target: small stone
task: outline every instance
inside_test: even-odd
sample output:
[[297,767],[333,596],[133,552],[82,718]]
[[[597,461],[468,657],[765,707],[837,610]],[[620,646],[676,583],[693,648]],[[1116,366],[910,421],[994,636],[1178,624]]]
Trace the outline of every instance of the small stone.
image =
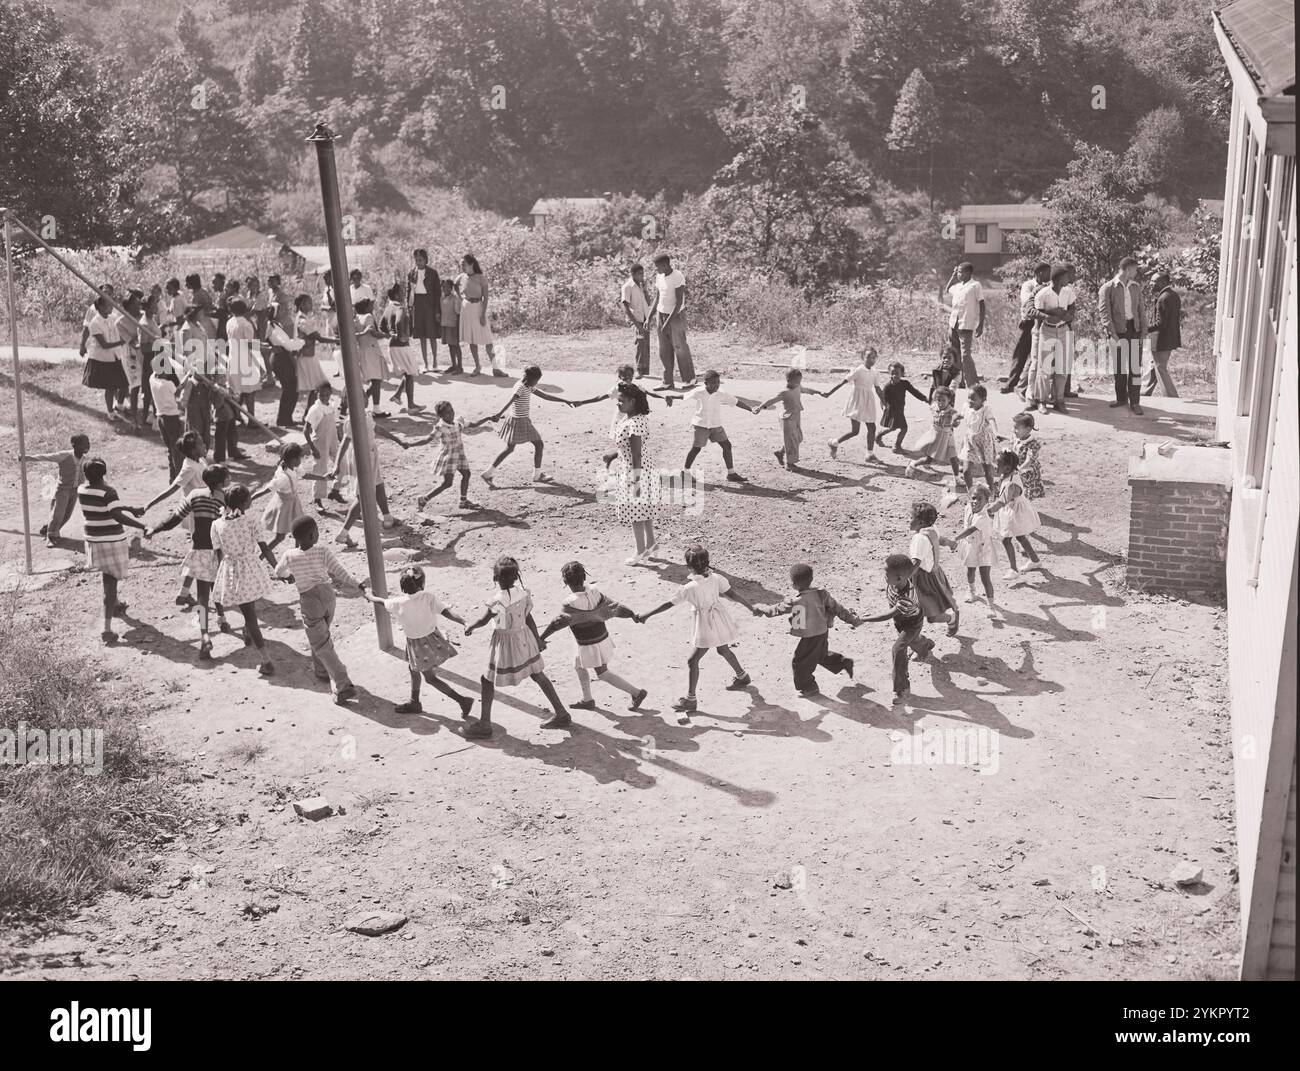
[[1184,860],[1177,864],[1169,873],[1169,877],[1176,885],[1183,887],[1201,884],[1203,877],[1203,869],[1188,861]]
[[398,913],[376,910],[366,910],[352,916],[343,924],[346,930],[368,936],[378,936],[396,930],[406,923],[408,917]]
[[783,872],[774,876],[772,880],[773,887],[779,889],[788,890],[793,887],[792,877],[789,873]]
[[296,814],[313,821],[317,821],[332,816],[335,811],[324,797],[313,797],[293,802],[293,808]]

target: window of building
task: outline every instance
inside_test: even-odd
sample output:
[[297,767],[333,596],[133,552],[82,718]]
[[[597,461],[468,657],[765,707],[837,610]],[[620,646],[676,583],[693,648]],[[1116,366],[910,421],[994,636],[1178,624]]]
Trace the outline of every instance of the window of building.
[[974,240],[976,245],[984,245],[988,244],[988,224],[977,224],[975,227],[975,236]]

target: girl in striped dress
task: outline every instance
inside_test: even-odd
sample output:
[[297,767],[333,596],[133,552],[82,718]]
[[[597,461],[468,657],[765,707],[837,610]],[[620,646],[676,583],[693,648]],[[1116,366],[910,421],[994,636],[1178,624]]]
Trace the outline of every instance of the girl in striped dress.
[[85,463],[83,474],[86,482],[78,488],[77,496],[84,520],[84,535],[88,569],[101,572],[103,589],[103,627],[100,639],[107,644],[115,641],[117,636],[112,627],[113,615],[124,616],[128,604],[118,600],[118,582],[126,577],[129,567],[129,548],[123,526],[147,531],[146,526],[136,519],[144,510],[138,508],[115,505],[119,500],[117,491],[105,482],[107,469],[103,458],[94,457]]
[[443,400],[436,404],[434,411],[438,419],[427,437],[404,445],[408,447],[419,447],[437,441],[441,447],[432,467],[433,474],[443,482],[416,499],[417,511],[422,510],[435,497],[451,487],[455,476],[460,475],[460,508],[475,508],[475,504],[468,499],[467,494],[470,475],[470,470],[463,443],[463,432],[467,425],[463,419],[457,420],[451,401]]
[[[224,465],[214,464],[204,472],[203,479],[206,486],[187,495],[183,503],[161,523],[145,531],[146,538],[178,526],[186,517],[192,517],[191,549],[182,562],[182,576],[194,582],[197,590],[198,624],[200,635],[199,660],[209,661],[213,657],[209,629],[209,603],[217,576],[217,556],[213,547],[211,535],[213,523],[220,518],[224,508],[224,486],[229,476]],[[215,606],[219,631],[231,632],[222,604],[218,601]]]
[[562,611],[541,634],[542,642],[554,632],[567,628],[571,629],[578,644],[574,664],[582,693],[582,700],[572,704],[573,709],[595,710],[596,706],[591,690],[591,674],[632,696],[629,710],[638,710],[649,692],[611,672],[609,666],[614,648],[605,624],[613,617],[632,618],[634,612],[587,584],[586,568],[579,562],[570,561],[561,568],[561,577],[572,593],[564,601]]
[[494,565],[493,574],[496,589],[484,613],[464,629],[467,636],[492,620],[493,626],[487,672],[481,676],[481,717],[466,727],[464,736],[474,739],[489,738],[492,731],[490,717],[496,686],[512,686],[530,678],[540,687],[553,709],[553,717],[542,723],[542,728],[562,728],[570,725],[571,719],[553,684],[545,674],[541,651],[543,645],[532,617],[532,595],[521,585],[519,565],[513,557],[500,557]]
[[224,516],[212,523],[211,541],[217,561],[217,572],[213,595],[218,607],[238,606],[244,621],[244,644],[256,649],[259,659],[258,671],[261,676],[271,676],[274,668],[268,656],[256,613],[256,600],[269,594],[273,582],[266,563],[275,566],[274,556],[262,538],[256,521],[247,511],[253,499],[249,488],[241,484],[234,487],[226,494]]
[[531,365],[524,370],[523,377],[508,400],[497,413],[475,422],[472,427],[500,419],[513,405],[513,413],[500,427],[498,435],[506,444],[505,448],[480,477],[491,487],[498,466],[522,443],[532,443],[534,448],[534,483],[551,483],[549,476],[543,475],[542,464],[544,444],[530,417],[530,404],[534,396],[549,401],[569,405],[565,399],[536,390],[536,386],[542,378],[542,371],[539,366]]

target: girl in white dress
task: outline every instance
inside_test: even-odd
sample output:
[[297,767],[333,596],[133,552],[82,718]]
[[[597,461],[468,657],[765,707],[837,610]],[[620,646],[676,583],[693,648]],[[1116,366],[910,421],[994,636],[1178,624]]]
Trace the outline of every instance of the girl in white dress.
[[238,606],[244,621],[244,643],[257,651],[259,659],[258,671],[261,676],[271,676],[275,668],[268,656],[256,613],[256,600],[269,594],[273,583],[266,562],[275,563],[274,556],[260,535],[256,521],[246,512],[251,504],[252,494],[246,485],[236,485],[227,492],[223,517],[213,522],[211,539],[217,562],[214,596],[217,605],[224,607]]
[[693,615],[692,652],[688,659],[688,692],[673,705],[673,709],[681,713],[680,722],[687,721],[691,712],[697,710],[696,690],[698,682],[700,662],[709,649],[715,649],[734,670],[735,676],[727,688],[731,690],[741,690],[749,686],[751,679],[730,647],[739,639],[738,621],[722,599],[725,595],[747,606],[731,589],[728,579],[710,569],[708,551],[699,544],[687,548],[685,561],[693,576],[672,598],[647,613],[633,617],[640,623],[683,602],[691,607]]
[[862,352],[860,365],[855,368],[837,385],[823,394],[828,398],[846,384],[852,384],[852,393],[842,413],[850,422],[850,430],[838,438],[828,441],[831,457],[836,458],[839,445],[859,434],[860,425],[865,424],[867,431],[867,446],[866,461],[877,461],[874,451],[876,435],[876,426],[880,393],[877,376],[873,369],[878,357],[877,350],[869,347]]
[[1014,450],[1007,450],[998,455],[998,470],[1001,477],[997,501],[989,507],[989,514],[996,515],[997,529],[1008,559],[1009,567],[1003,579],[1014,580],[1018,574],[1016,553],[1013,540],[1018,541],[1030,563],[1024,571],[1042,571],[1042,564],[1027,537],[1040,525],[1039,515],[1025,492],[1022,480],[1018,473],[1019,459]]
[[289,443],[282,450],[278,467],[268,483],[251,496],[253,500],[269,493],[272,497],[262,515],[261,522],[266,533],[272,537],[267,545],[272,551],[291,532],[293,525],[304,513],[299,495],[300,481],[299,469],[304,455],[303,447],[297,443]]
[[960,452],[960,458],[964,466],[964,480],[967,491],[971,490],[975,473],[977,468],[982,472],[990,490],[994,490],[994,469],[997,453],[995,420],[987,406],[987,391],[981,384],[970,388],[967,411],[961,417],[965,432]]
[[995,563],[996,545],[995,521],[987,510],[990,498],[987,487],[979,485],[972,489],[966,507],[961,530],[955,538],[940,540],[956,552],[958,560],[966,567],[968,594],[965,601],[971,603],[979,601],[974,585],[978,572],[990,610],[994,607],[994,589],[992,579],[992,569]]
[[325,334],[326,327],[323,317],[314,314],[312,297],[301,293],[295,300],[295,336],[305,342],[296,355],[299,391],[308,391],[307,404],[308,408],[315,402],[320,387],[331,382],[320,363],[317,347],[322,344],[338,344],[336,339]]
[[381,332],[389,338],[389,360],[394,373],[399,379],[399,385],[390,400],[393,404],[398,404],[404,392],[407,400],[406,413],[411,414],[422,411],[425,407],[414,402],[414,378],[422,372],[421,358],[411,344],[410,323],[403,301],[403,287],[396,283],[387,293],[387,302],[383,310],[379,324]]

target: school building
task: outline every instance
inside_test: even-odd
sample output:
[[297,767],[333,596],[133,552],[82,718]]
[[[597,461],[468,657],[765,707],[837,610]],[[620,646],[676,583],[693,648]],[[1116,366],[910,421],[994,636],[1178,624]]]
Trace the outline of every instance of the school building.
[[1242,931],[1241,977],[1245,979],[1293,979],[1295,974],[1296,810],[1297,532],[1300,492],[1296,299],[1295,42],[1294,12],[1290,0],[1231,0],[1212,14],[1217,41],[1233,85],[1215,337],[1217,368],[1217,437],[1230,444],[1231,474],[1226,553],[1230,693]]

